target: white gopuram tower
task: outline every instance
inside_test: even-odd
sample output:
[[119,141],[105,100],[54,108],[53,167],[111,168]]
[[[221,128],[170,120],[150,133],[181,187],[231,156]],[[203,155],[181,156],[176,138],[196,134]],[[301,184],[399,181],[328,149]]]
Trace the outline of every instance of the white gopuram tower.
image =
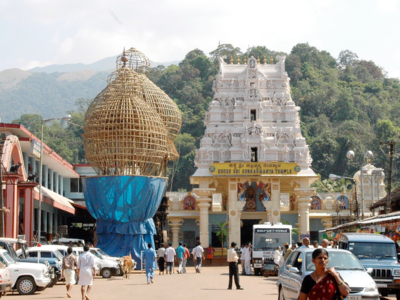
[[[229,216],[229,233],[230,241],[240,241],[240,221],[248,219],[276,222],[281,221],[281,211],[285,210],[289,213],[298,214],[298,224],[301,234],[309,233],[309,207],[314,190],[308,187],[317,177],[310,167],[312,161],[308,145],[301,133],[299,114],[300,107],[296,106],[290,95],[290,80],[285,69],[285,56],[278,56],[277,64],[262,64],[253,57],[241,64],[227,64],[219,57],[220,69],[213,86],[214,96],[205,117],[206,129],[195,158],[197,169],[190,182],[200,185],[194,190],[200,212],[200,240],[203,244],[209,241],[208,214],[212,211],[225,211]],[[219,206],[219,200],[225,198],[226,205]],[[287,201],[281,197],[282,193],[286,195]]]

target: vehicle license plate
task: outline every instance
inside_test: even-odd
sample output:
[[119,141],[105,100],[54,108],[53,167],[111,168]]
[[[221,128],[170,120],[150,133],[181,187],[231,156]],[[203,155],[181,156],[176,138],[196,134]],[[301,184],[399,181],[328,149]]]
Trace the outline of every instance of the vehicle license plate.
[[360,296],[347,296],[346,299],[349,300],[360,300],[363,298]]
[[262,265],[260,264],[254,264],[254,268],[261,268]]
[[380,283],[376,283],[377,288],[386,288],[387,286],[387,284]]

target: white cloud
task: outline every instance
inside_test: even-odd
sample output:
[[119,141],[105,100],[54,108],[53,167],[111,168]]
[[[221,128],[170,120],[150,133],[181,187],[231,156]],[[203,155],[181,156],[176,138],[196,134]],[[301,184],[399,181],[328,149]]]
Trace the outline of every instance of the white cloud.
[[379,13],[386,14],[393,14],[391,15],[398,13],[398,11],[400,0],[378,0],[377,3],[377,10]]

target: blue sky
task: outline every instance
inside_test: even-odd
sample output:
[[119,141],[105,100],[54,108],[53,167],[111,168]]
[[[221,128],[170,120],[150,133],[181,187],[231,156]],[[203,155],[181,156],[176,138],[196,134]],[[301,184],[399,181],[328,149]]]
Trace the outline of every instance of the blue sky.
[[134,47],[143,52],[153,61],[164,62],[182,59],[187,52],[196,48],[203,50],[207,54],[218,46],[218,42],[232,44],[244,50],[250,45],[263,45],[273,50],[289,52],[295,44],[306,42],[337,57],[340,51],[348,49],[356,53],[360,59],[372,60],[387,71],[390,77],[400,77],[400,0],[310,0],[240,1],[204,0],[200,1],[176,0],[133,0],[129,1],[115,0],[0,0],[0,70],[15,68],[27,69],[52,64],[81,63],[90,63],[120,53],[124,47]]

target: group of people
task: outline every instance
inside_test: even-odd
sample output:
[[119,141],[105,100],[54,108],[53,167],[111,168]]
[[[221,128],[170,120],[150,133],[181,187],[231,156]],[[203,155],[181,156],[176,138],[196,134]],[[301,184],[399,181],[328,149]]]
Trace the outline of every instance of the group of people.
[[67,251],[67,255],[63,258],[62,267],[62,277],[65,278],[67,293],[67,297],[71,299],[71,292],[72,286],[76,283],[75,278],[75,271],[79,277],[78,283],[81,287],[82,300],[90,300],[88,295],[91,289],[93,284],[93,280],[95,273],[95,263],[93,255],[90,254],[89,250],[90,248],[88,244],[83,247],[84,252],[80,255],[78,260],[72,253],[73,251],[71,247],[68,247]]
[[242,267],[242,275],[251,275],[251,263],[252,251],[252,247],[250,243],[246,243],[244,246],[243,244],[240,250],[241,254],[240,255],[240,259]]
[[164,248],[163,243],[157,251],[157,258],[159,270],[159,274],[163,275],[166,268],[166,274],[170,274],[174,273],[175,263],[178,265],[177,274],[182,274],[186,273],[186,268],[188,259],[192,258],[195,264],[196,273],[201,273],[201,269],[202,263],[205,258],[204,254],[204,250],[200,242],[196,243],[196,247],[190,252],[186,245],[179,241],[179,245],[175,250],[172,246],[172,243],[169,243],[167,248]]

